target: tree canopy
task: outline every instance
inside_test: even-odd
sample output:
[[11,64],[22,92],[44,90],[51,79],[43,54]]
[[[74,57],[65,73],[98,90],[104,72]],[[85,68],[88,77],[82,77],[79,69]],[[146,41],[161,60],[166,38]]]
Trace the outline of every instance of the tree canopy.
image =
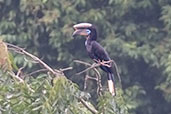
[[[38,57],[54,69],[62,69],[73,66],[72,70],[63,71],[66,78],[59,78],[53,85],[51,81],[51,74],[45,73],[40,73],[29,76],[20,83],[16,80],[15,75],[21,67],[25,75],[42,68],[27,56],[16,53],[12,50],[8,55],[5,45],[0,42],[0,65],[1,69],[0,78],[0,113],[72,113],[76,114],[81,112],[87,114],[91,113],[81,102],[77,97],[83,96],[90,105],[100,113],[109,114],[124,114],[128,113],[135,114],[169,114],[171,111],[171,51],[171,0],[83,0],[0,0],[0,40],[22,47],[27,51]],[[98,96],[96,92],[97,88],[96,82],[92,80],[87,81],[87,88],[84,90],[84,83],[86,75],[94,76],[96,74],[91,70],[76,76],[76,73],[88,67],[74,62],[74,60],[82,60],[89,63],[93,63],[89,58],[86,52],[84,44],[85,38],[72,39],[73,25],[81,22],[89,22],[97,26],[98,32],[98,42],[103,45],[111,57],[117,64],[122,81],[122,89],[116,79],[118,95],[113,98],[106,90],[106,85],[107,75],[99,70],[102,76],[102,83],[104,91],[103,96]],[[4,71],[4,63],[1,61],[6,61],[8,67]],[[15,74],[7,74],[7,69]],[[30,91],[30,86],[35,92]]]

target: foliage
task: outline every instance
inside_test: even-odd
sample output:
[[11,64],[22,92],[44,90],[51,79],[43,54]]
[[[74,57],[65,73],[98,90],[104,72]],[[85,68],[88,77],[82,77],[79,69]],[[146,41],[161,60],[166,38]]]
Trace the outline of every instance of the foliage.
[[[117,93],[117,97],[114,99],[110,94],[106,92],[103,96],[99,97],[99,100],[98,105],[100,113],[105,114],[129,114],[128,111],[128,105],[126,104],[125,100],[122,96],[123,92],[120,90],[118,90]],[[131,108],[129,108],[129,109],[133,109]]]
[[[87,57],[84,45],[84,39],[74,39],[71,37],[73,32],[72,27],[73,24],[81,22],[91,22],[97,26],[99,33],[98,41],[105,47],[111,57],[115,60],[119,67],[122,78],[123,90],[123,96],[128,107],[128,113],[149,114],[153,113],[158,114],[164,113],[166,114],[171,112],[171,67],[171,52],[170,54],[171,46],[171,32],[170,34],[171,26],[171,4],[170,0],[92,0],[35,0],[0,0],[0,38],[2,38],[6,41],[20,46],[26,49],[33,54],[38,56],[55,68],[63,68],[69,66],[73,66],[73,70],[66,72],[67,77],[75,82],[82,88],[84,80],[83,76],[78,76],[72,75],[85,67],[79,66],[73,63],[73,59],[79,59],[89,61],[89,58]],[[19,67],[25,66],[25,70],[28,72],[32,71],[37,68],[25,57],[13,54],[14,56],[14,63]],[[95,90],[92,90],[97,87],[90,81],[88,85],[92,87],[87,91],[91,93],[93,105],[99,100],[97,100],[95,94]],[[106,101],[110,108],[111,103]],[[103,80],[103,84],[105,87],[106,82]],[[106,99],[110,99],[107,94]],[[106,80],[105,75],[102,79]],[[103,108],[99,108],[100,111]]]
[[80,97],[81,92],[78,90],[78,86],[75,84],[71,82],[64,77],[63,76],[56,79],[55,83],[53,85],[51,84],[49,76],[45,74],[40,75],[38,78],[34,79],[35,78],[30,78],[23,82],[19,82],[19,81],[12,78],[8,73],[6,74],[1,71],[1,75],[0,80],[1,78],[0,89],[0,112],[4,114],[10,114],[8,113],[17,114],[25,113],[36,114],[40,114],[38,113],[44,114],[48,114],[46,113],[53,114],[59,114],[57,113],[64,114],[68,113],[71,114],[91,114],[91,112],[86,109],[79,101],[76,97]]
[[[9,72],[5,72],[1,71],[0,74],[0,81],[1,79],[0,88],[0,113],[7,114],[19,114],[23,113],[32,114],[48,114],[46,113],[53,114],[92,114],[90,110],[89,110],[81,103],[79,99],[82,98],[89,100],[89,96],[87,93],[81,92],[78,88],[78,86],[67,79],[63,76],[60,76],[53,79],[53,82],[51,76],[46,74],[42,74],[40,75],[36,78],[30,77],[26,77],[25,80],[18,80],[13,73]],[[99,109],[99,113],[103,113],[106,114],[110,112],[112,114],[126,114],[125,111],[126,106],[123,104],[124,102],[119,103],[122,98],[121,94],[115,102],[115,100],[109,93],[102,95],[99,101],[98,107]],[[90,107],[95,109],[93,105],[88,101],[85,101]],[[116,106],[116,101],[121,106]]]

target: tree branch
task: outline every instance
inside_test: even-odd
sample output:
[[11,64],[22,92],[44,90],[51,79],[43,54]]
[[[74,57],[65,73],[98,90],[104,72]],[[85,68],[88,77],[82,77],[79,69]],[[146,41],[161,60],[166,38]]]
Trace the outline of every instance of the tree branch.
[[72,67],[69,67],[65,68],[60,68],[59,70],[62,72],[69,70],[72,70],[74,68]]
[[121,88],[122,88],[122,84],[121,77],[119,73],[117,65],[115,61],[113,59],[112,62],[113,63],[116,70],[117,77],[118,77]]
[[97,81],[98,79],[90,76],[88,75],[85,76],[84,85],[84,91],[87,87],[87,81],[91,79],[92,80],[93,80]]
[[28,74],[25,74],[30,76],[32,75],[40,72],[47,72],[49,70],[45,69],[40,69],[35,71],[34,71]]
[[98,86],[97,91],[98,94],[101,95],[102,91],[101,79],[101,75],[100,74],[96,68],[97,67],[101,66],[102,65],[107,67],[111,67],[113,66],[109,63],[113,63],[116,71],[117,76],[119,80],[121,87],[122,89],[121,79],[118,69],[116,62],[113,60],[106,61],[102,61],[102,62],[97,60],[93,60],[97,63],[89,64],[89,63],[78,60],[74,60],[74,62],[86,65],[86,66],[90,66],[89,67],[82,71],[76,74],[77,75],[79,75],[83,73],[88,71],[89,70],[93,69],[96,73],[97,83]]
[[78,60],[74,60],[74,62],[86,65],[86,66],[90,66],[90,67],[78,73],[77,72],[77,76],[79,74],[81,74],[89,70],[93,69],[96,74],[96,78],[97,80],[96,79],[97,83],[97,94],[101,96],[102,94],[102,87],[101,80],[101,76],[99,72],[96,67],[99,67],[101,64],[96,63],[92,64],[92,65],[86,62]]
[[[30,87],[27,83],[25,83],[25,81],[23,79],[16,75],[12,72],[8,72],[12,78],[17,79],[20,83],[26,84],[26,85],[31,92],[36,92],[31,88]],[[19,70],[18,72],[20,72]]]
[[54,70],[41,60],[37,57],[24,50],[24,49],[9,43],[7,43],[5,44],[9,47],[12,47],[8,49],[14,48],[11,50],[15,50],[15,51],[20,53],[21,55],[21,53],[25,55],[30,57],[31,58],[35,61],[42,65],[42,66],[54,75],[57,76],[62,76],[60,75],[64,73],[59,70]]
[[94,108],[93,108],[87,104],[87,102],[82,98],[78,98],[78,101],[79,99],[81,103],[90,111],[94,114],[98,114],[98,111]]

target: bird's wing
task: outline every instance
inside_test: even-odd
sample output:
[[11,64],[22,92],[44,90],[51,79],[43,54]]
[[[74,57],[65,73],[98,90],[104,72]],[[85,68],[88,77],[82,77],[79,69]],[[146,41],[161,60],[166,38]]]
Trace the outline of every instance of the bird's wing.
[[110,58],[108,54],[104,49],[98,42],[94,41],[92,43],[92,52],[93,52],[96,59],[107,61],[111,59]]
[[[104,49],[98,42],[94,41],[92,43],[92,53],[93,53],[96,60],[100,60],[103,61],[101,60],[107,61],[111,60],[108,54]],[[114,81],[114,77],[113,68],[111,67],[109,67],[101,65],[100,68],[106,72],[108,73],[108,83],[109,91],[114,97],[116,94],[115,85]]]

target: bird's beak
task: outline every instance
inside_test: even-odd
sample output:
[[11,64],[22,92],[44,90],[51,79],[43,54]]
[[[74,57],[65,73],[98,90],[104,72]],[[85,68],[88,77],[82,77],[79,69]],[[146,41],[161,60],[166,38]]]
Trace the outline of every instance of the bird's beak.
[[73,34],[72,36],[74,37],[78,35],[85,36],[87,36],[91,33],[87,30],[89,29],[76,29]]

